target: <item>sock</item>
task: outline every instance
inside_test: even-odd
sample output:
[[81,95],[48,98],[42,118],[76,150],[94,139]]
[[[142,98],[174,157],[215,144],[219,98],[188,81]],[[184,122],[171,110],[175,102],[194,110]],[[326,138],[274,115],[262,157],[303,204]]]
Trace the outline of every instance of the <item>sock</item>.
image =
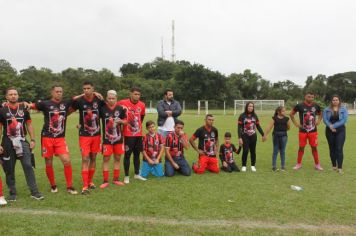
[[113,179],[114,181],[118,181],[119,179],[120,173],[120,169],[114,169],[113,175]]
[[82,174],[83,188],[88,187],[89,183],[89,171],[87,170],[82,170]]
[[0,197],[4,196],[3,195],[3,190],[2,181],[0,177]]
[[93,177],[95,172],[95,168],[93,168],[89,170],[88,182],[89,184],[93,182]]
[[72,186],[72,168],[71,164],[67,165],[64,165],[64,171],[66,182],[67,188],[73,187]]
[[312,150],[312,154],[314,159],[315,165],[318,165],[319,164],[319,160],[318,151],[316,150]]
[[297,163],[300,164],[302,163],[302,159],[304,154],[304,149],[303,151],[299,150],[298,149],[298,154]]
[[51,187],[52,186],[56,185],[54,173],[53,166],[51,165],[46,165],[46,174],[50,183]]
[[103,171],[103,182],[108,182],[109,176],[109,171]]

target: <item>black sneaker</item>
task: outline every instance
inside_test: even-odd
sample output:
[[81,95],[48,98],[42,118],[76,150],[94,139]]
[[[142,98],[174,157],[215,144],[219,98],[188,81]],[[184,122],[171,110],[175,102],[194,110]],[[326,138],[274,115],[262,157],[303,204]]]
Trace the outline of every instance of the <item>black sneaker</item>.
[[13,195],[9,195],[9,198],[8,196],[7,201],[11,202],[15,202],[16,200],[16,195],[12,194]]
[[67,190],[68,193],[72,195],[76,195],[79,193],[72,187],[68,187]]
[[275,172],[278,170],[276,167],[272,167],[272,171]]
[[36,200],[43,200],[44,198],[42,194],[38,192],[36,193],[31,194],[31,198],[35,199]]

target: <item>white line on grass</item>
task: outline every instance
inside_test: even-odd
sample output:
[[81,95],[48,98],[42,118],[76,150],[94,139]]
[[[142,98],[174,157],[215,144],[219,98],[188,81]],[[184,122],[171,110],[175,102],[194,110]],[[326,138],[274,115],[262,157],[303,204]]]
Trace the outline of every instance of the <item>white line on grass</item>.
[[356,226],[350,225],[320,224],[292,223],[281,224],[273,222],[264,221],[236,220],[205,220],[183,219],[182,220],[176,219],[170,219],[153,217],[143,216],[126,216],[79,212],[71,212],[48,210],[40,210],[16,208],[4,208],[0,210],[0,215],[4,213],[7,214],[21,214],[37,216],[48,216],[46,215],[73,218],[78,218],[93,220],[117,221],[136,222],[163,225],[187,225],[205,227],[236,227],[250,229],[256,228],[267,229],[271,229],[283,231],[290,231],[301,230],[329,234],[355,234],[356,230]]

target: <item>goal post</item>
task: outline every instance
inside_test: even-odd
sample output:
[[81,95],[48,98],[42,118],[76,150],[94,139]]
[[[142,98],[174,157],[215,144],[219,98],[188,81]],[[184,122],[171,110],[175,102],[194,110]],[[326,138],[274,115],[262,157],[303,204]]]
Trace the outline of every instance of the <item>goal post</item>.
[[206,110],[205,111],[205,115],[207,115],[209,112],[208,104],[208,100],[198,100],[198,107],[197,114],[200,115],[202,111]]
[[237,115],[238,111],[244,111],[245,107],[245,105],[249,102],[253,102],[255,106],[255,110],[261,110],[259,111],[268,110],[273,110],[277,108],[279,106],[284,106],[285,103],[284,100],[234,100],[234,115]]

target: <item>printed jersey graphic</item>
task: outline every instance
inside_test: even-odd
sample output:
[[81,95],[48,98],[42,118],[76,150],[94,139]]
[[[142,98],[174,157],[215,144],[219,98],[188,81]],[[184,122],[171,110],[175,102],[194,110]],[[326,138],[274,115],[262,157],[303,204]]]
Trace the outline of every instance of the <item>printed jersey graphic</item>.
[[308,132],[309,132],[315,129],[316,125],[315,124],[315,118],[314,114],[309,111],[303,114],[303,128]]
[[302,128],[300,128],[300,132],[313,132],[317,131],[316,122],[316,115],[320,115],[321,113],[321,109],[319,105],[315,104],[307,105],[309,104],[302,103],[298,104],[294,107],[293,111],[299,113],[300,125],[301,123]]
[[129,108],[127,116],[128,122],[128,126],[129,132],[133,134],[134,135],[140,132],[141,131],[140,124],[141,121],[140,116],[141,111],[140,108],[136,109]]
[[208,156],[215,155],[215,138],[209,138],[209,137],[204,139],[204,150],[203,150]]
[[118,122],[120,118],[116,117],[117,118],[110,117],[109,118],[105,118],[105,137],[103,137],[111,143],[114,143],[119,141],[122,137],[121,132],[121,127],[119,123]]
[[133,103],[130,99],[122,99],[124,100],[120,100],[117,104],[122,106],[126,111],[127,126],[126,124],[124,127],[124,136],[128,136],[132,137],[139,136],[143,136],[142,133],[142,120],[145,115],[145,105],[143,102],[139,101],[137,103]]
[[231,148],[227,149],[227,148],[223,151],[225,151],[224,156],[225,154],[225,161],[228,163],[232,163],[234,162],[233,153],[232,149]]
[[84,123],[84,131],[90,134],[90,135],[94,135],[98,133],[100,131],[99,120],[99,113],[97,109],[93,110],[89,108],[83,111]]
[[216,145],[218,138],[218,130],[214,127],[209,128],[209,129],[204,126],[199,128],[198,128],[193,135],[194,138],[198,138],[199,139],[198,148],[206,153],[205,154],[205,155],[213,157],[214,156],[216,156]]
[[26,133],[25,123],[26,123],[31,120],[29,112],[26,110],[22,104],[19,105],[15,107],[11,107],[6,105],[2,108],[0,108],[0,122],[3,126],[3,130],[2,134],[7,137],[11,139],[16,138],[23,138],[25,137],[27,132]]
[[243,129],[243,133],[247,134],[249,136],[253,135],[254,133],[255,135],[256,129],[256,119],[253,117],[246,117],[243,122],[244,122]]
[[64,133],[65,127],[65,119],[66,113],[65,111],[55,110],[49,112],[49,133],[50,133],[55,137],[56,137]]
[[15,138],[24,137],[24,127],[23,122],[24,124],[24,120],[25,119],[21,118],[12,117],[11,119],[7,119],[7,136],[10,138]]

